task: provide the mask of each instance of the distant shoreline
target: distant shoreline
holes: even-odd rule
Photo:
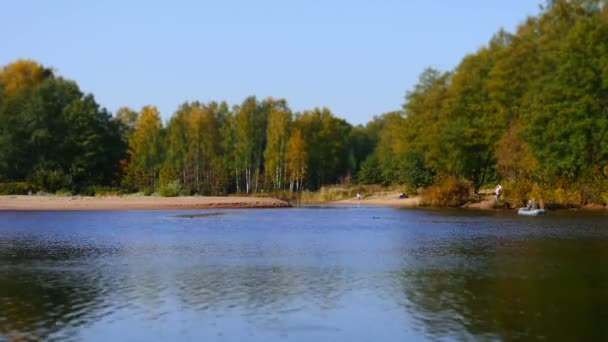
[[[87,211],[156,210],[185,210],[208,209],[282,208],[293,207],[289,202],[270,197],[220,196],[194,196],[172,197],[140,196],[105,196],[101,197],[75,196],[64,197],[60,196],[54,196],[0,195],[0,211]],[[420,205],[420,196],[399,198],[399,193],[365,194],[360,200],[354,198],[332,201],[314,201],[306,204],[327,205],[365,205],[413,209],[426,207]],[[466,204],[458,208],[465,210],[493,211],[498,210],[516,210],[512,208],[494,208],[494,201],[486,200]],[[584,211],[601,211],[608,210],[607,206],[589,205],[576,209]]]
[[[75,196],[67,197],[43,196],[9,195],[2,195],[0,199],[0,211],[61,211],[84,210],[104,211],[117,210],[181,210],[204,209],[263,208],[281,208],[292,207],[289,203],[278,199],[265,197],[221,197],[217,196],[175,197],[138,197],[128,196],[120,197],[116,196],[98,197]]]

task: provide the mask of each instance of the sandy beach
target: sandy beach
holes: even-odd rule
[[[331,203],[338,204],[351,204],[372,205],[393,207],[404,208],[414,208],[419,206],[419,197],[403,198],[404,199],[399,198],[399,192],[390,193],[386,193],[367,195],[363,195],[362,199],[358,200],[354,198],[336,201]]]
[[[290,207],[289,203],[274,198],[252,197],[133,197],[126,196],[122,197],[115,196],[101,197],[83,197],[79,196],[65,197],[43,196],[9,196],[0,196],[0,210],[36,211],[41,210],[175,210],[198,209],[237,208],[269,208]]]

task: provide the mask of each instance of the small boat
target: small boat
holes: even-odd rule
[[[518,211],[518,215],[530,216],[534,216],[545,215],[547,211],[546,209],[535,209],[519,208]]]

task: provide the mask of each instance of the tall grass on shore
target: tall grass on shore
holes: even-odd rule
[[[280,199],[296,205],[324,203],[356,198],[356,194],[360,192],[363,196],[374,195],[391,192],[400,191],[401,187],[393,186],[394,187],[389,187],[378,185],[329,185],[327,186],[323,186],[317,191],[313,191],[293,192],[287,191],[271,192],[255,194],[255,196],[266,197],[272,197]]]
[[[303,192],[300,199],[302,204],[320,203],[336,201],[356,198],[357,193],[359,193],[366,197],[370,195],[376,195],[384,193],[397,191],[398,187],[387,187],[379,185],[333,185],[331,186],[323,186],[318,192]]]

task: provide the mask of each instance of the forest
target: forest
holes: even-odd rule
[[[83,94],[76,82],[56,75],[52,69],[31,60],[19,60],[3,67],[0,73],[0,193],[13,193],[66,191],[90,195],[109,189],[167,195],[213,195],[313,191],[330,184],[367,184],[400,185],[409,192],[425,193],[440,198],[431,204],[459,205],[482,189],[500,182],[505,188],[505,200],[516,206],[533,197],[553,206],[605,205],[608,201],[608,9],[601,0],[552,0],[543,5],[538,15],[525,19],[513,34],[500,29],[486,45],[463,58],[453,71],[423,70],[415,87],[406,92],[402,109],[378,115],[365,125],[353,126],[324,107],[298,112],[292,111],[286,99],[248,97],[238,104],[193,101],[181,104],[165,123],[156,107],[152,105],[136,110],[124,107],[111,114],[98,103],[92,94]]]
[[[146,106],[137,111],[124,107],[112,115],[98,104],[91,94],[83,94],[76,83],[55,75],[52,70],[30,60],[21,60],[4,67],[0,75],[1,93],[0,102],[0,180],[4,186],[23,191],[30,187],[50,192],[61,190],[85,194],[104,187],[117,187],[132,192],[191,195],[212,195],[234,193],[254,193],[287,190],[296,192],[304,189],[315,190],[322,185],[345,181],[357,170],[356,161],[364,159],[369,145],[364,136],[353,131],[353,127],[345,121],[335,117],[327,107],[293,114],[286,100],[246,98],[241,104],[230,106],[224,102],[185,102],[165,124],[156,106]]]

